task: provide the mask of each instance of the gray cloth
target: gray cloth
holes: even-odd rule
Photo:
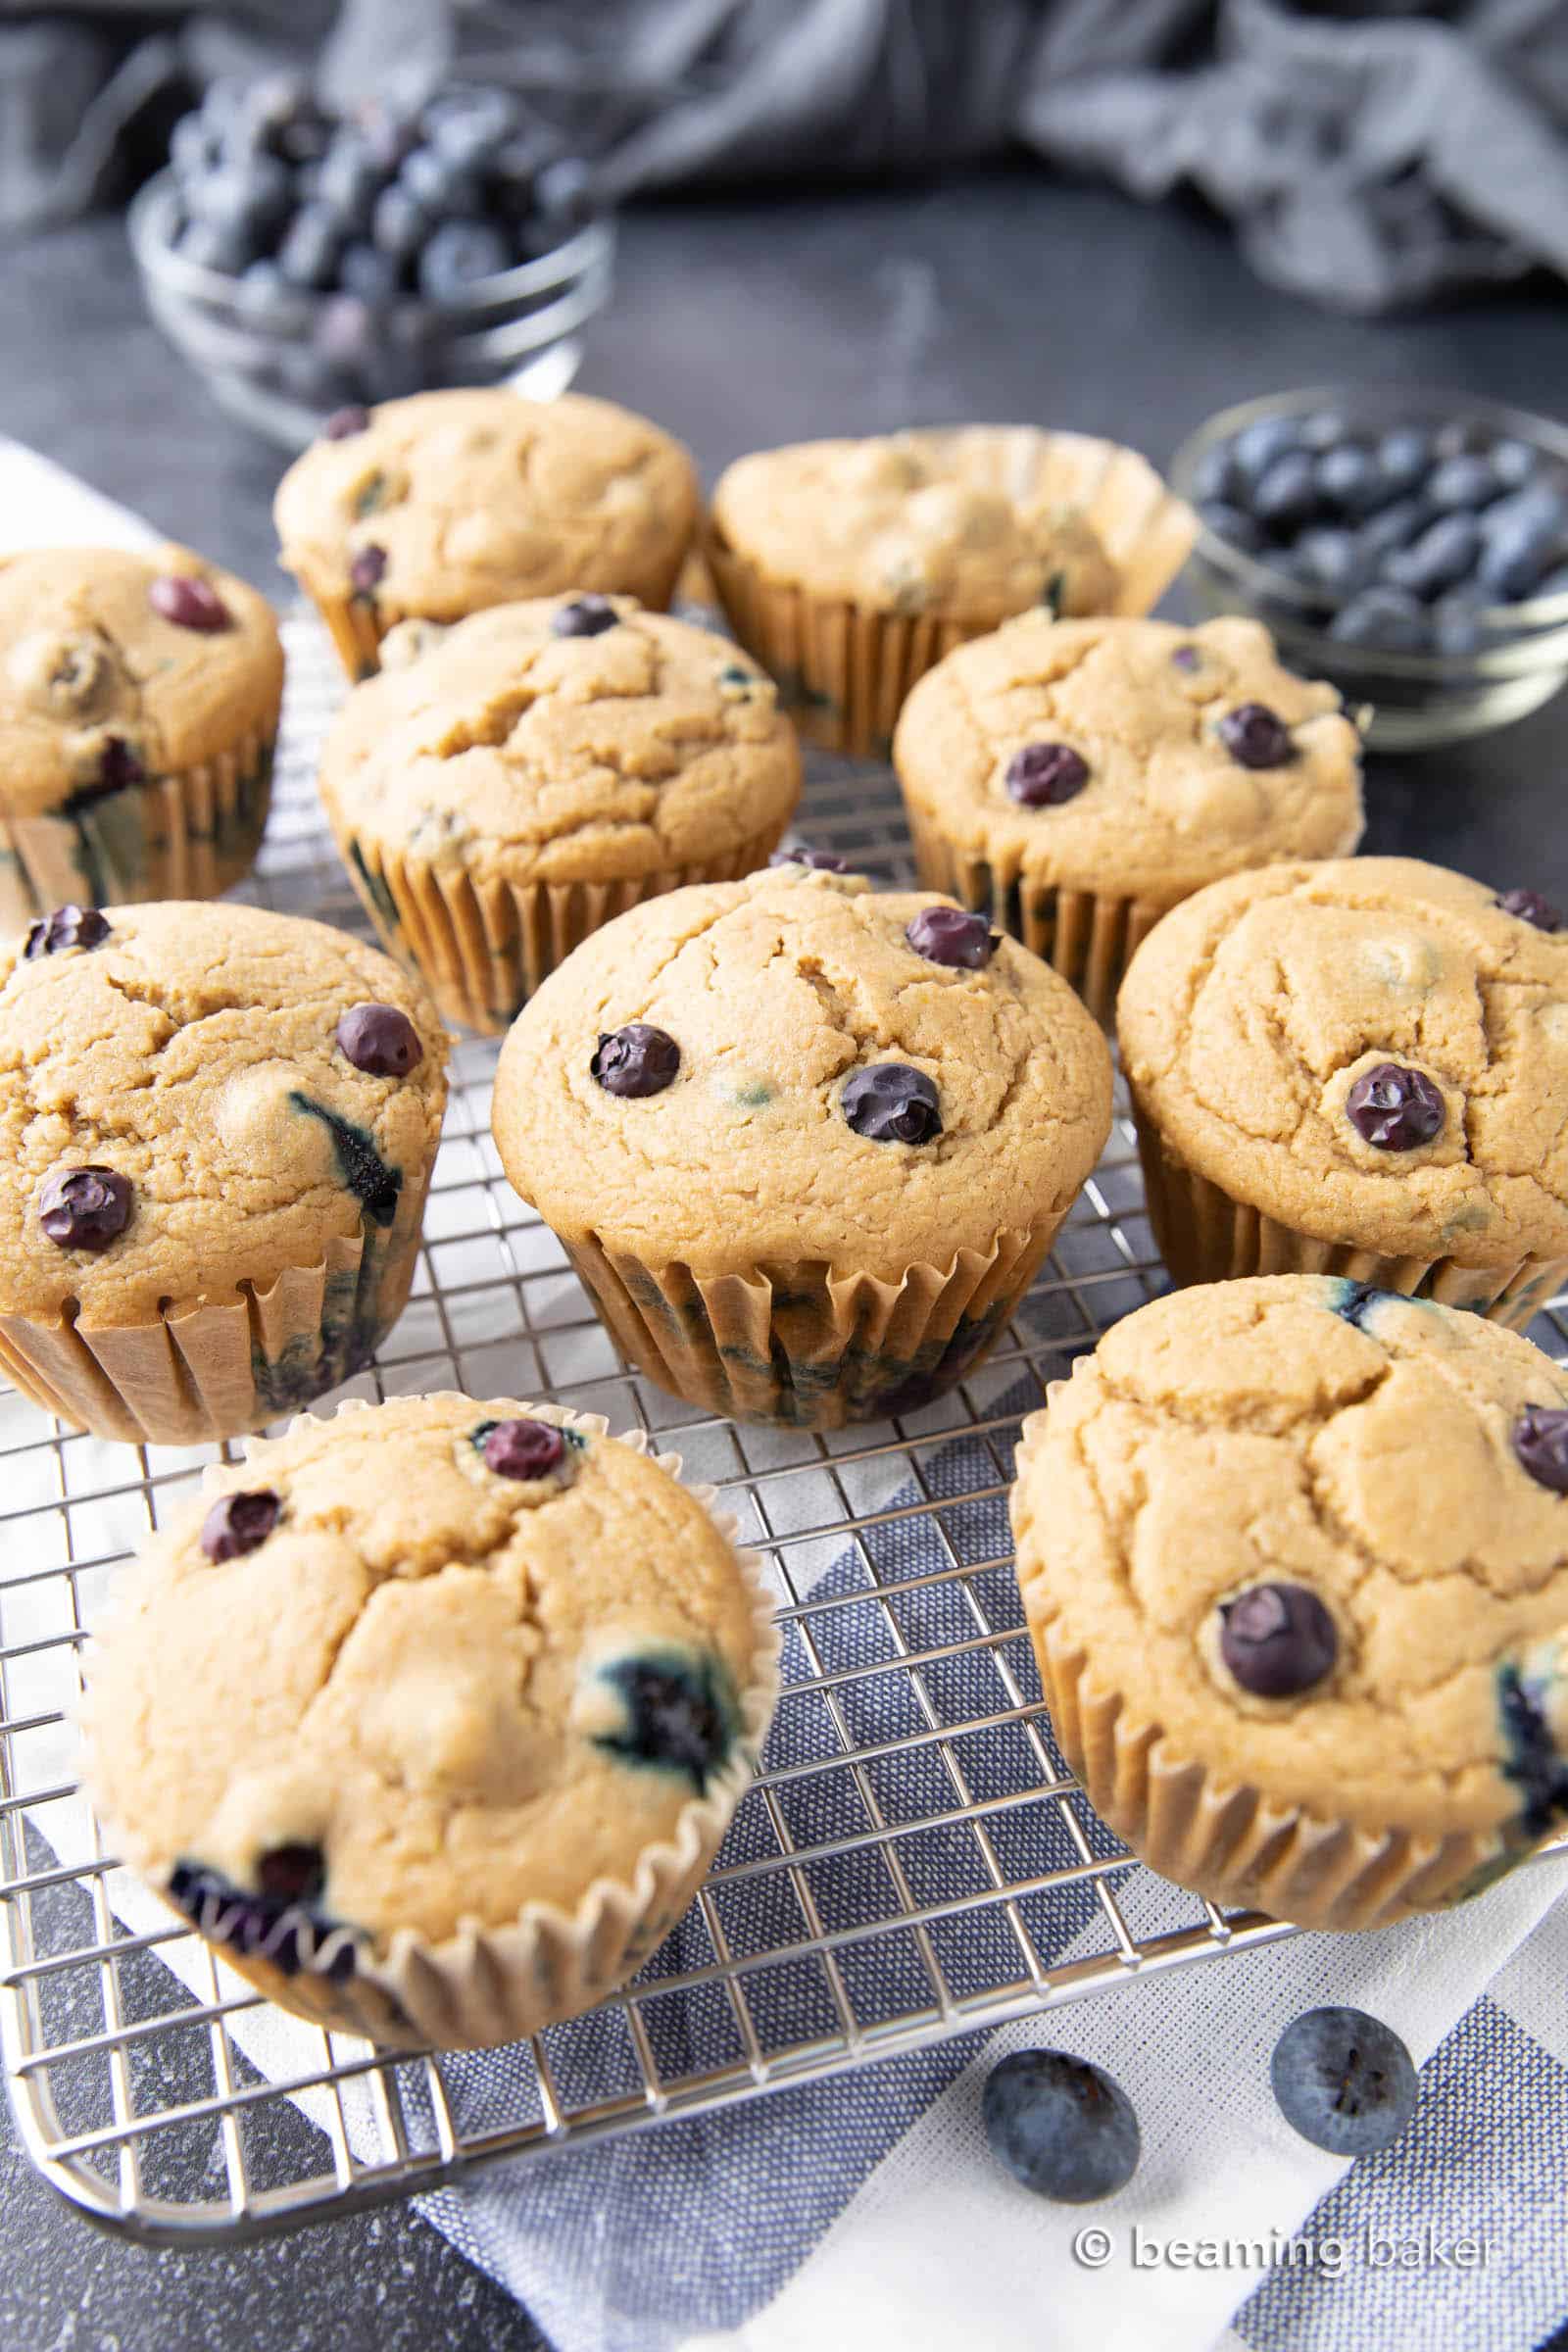
[[[1324,303],[1371,313],[1547,268],[1568,277],[1568,7],[1563,0],[1469,0],[1417,14],[1406,0],[1291,6],[1281,0],[346,0],[334,23],[330,0],[252,0],[227,12],[144,4],[58,10],[0,30],[0,225],[21,226],[84,208],[103,186],[119,133],[172,80],[319,57],[322,79],[340,101],[392,87],[411,98],[448,73],[510,82],[596,161],[604,191],[612,198],[681,184],[925,172],[1023,145],[1061,171],[1105,176],[1149,200],[1188,184],[1233,220],[1249,261],[1264,278]]]

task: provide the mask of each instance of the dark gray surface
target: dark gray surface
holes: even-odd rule
[[[1326,318],[1257,286],[1215,225],[1180,210],[1147,213],[1100,191],[1060,188],[1023,173],[982,177],[940,191],[651,208],[626,221],[616,306],[593,331],[581,384],[644,410],[690,442],[708,478],[740,451],[791,438],[966,417],[1049,421],[1126,438],[1162,462],[1191,426],[1222,403],[1310,380],[1405,377],[1545,405],[1568,376],[1568,313],[1556,299],[1519,295],[1394,326]],[[537,2341],[513,2305],[411,2214],[396,2210],[232,2255],[151,2255],[97,2236],[30,2174],[0,2117],[0,2352],[144,2352],[168,2346],[395,2352],[510,2352]],[[45,235],[7,257],[0,287],[0,430],[31,443],[205,553],[277,591],[269,507],[280,458],[228,422],[146,321],[119,224],[104,220]],[[1565,733],[1560,703],[1506,732],[1449,755],[1379,764],[1371,780],[1370,848],[1411,850],[1506,883],[1568,894],[1568,835],[1557,821]]]

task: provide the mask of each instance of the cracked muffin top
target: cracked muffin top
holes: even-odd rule
[[[79,794],[88,799],[133,782],[206,763],[276,732],[284,660],[272,610],[257,591],[183,548],[170,544],[145,555],[110,548],[44,549],[0,559],[0,808],[17,816],[50,810]]]
[[[683,1262],[697,1275],[804,1260],[899,1281],[915,1262],[947,1267],[960,1249],[989,1251],[1002,1232],[1025,1232],[1063,1213],[1096,1161],[1110,1126],[1110,1063],[1099,1029],[1067,985],[1027,951],[931,894],[876,894],[863,879],[791,864],[733,883],[691,886],[640,906],[608,924],[550,976],[512,1028],[498,1070],[493,1114],[495,1141],[512,1183],[565,1239],[589,1235],[653,1266]]]
[[[1349,1240],[1390,1256],[1447,1254],[1463,1265],[1506,1264],[1523,1255],[1568,1257],[1568,936],[1553,909],[1525,892],[1500,898],[1486,886],[1415,859],[1370,858],[1270,868],[1214,884],[1164,917],[1134,956],[1118,999],[1118,1026],[1125,1068],[1140,1104],[1177,1159],[1265,1213],[1324,1241]]]
[[[949,655],[916,685],[900,712],[893,757],[912,813],[949,839],[1043,883],[1171,903],[1228,872],[1287,858],[1341,856],[1354,849],[1362,830],[1358,737],[1332,685],[1304,681],[1279,666],[1267,629],[1249,618],[1221,618],[1192,630],[1145,619],[1102,618],[1056,622],[1032,612]]]
[[[360,428],[318,441],[284,473],[273,508],[283,563],[317,598],[345,599],[368,576],[388,612],[452,620],[496,603],[576,588],[626,592],[655,607],[667,604],[695,523],[699,497],[693,465],[683,447],[647,420],[612,404],[573,393],[540,404],[502,388],[437,390],[383,404],[366,413]]]
[[[498,606],[443,631],[429,622],[406,622],[384,642],[382,673],[352,690],[322,753],[320,788],[337,830],[394,853],[459,859],[481,877],[549,882],[632,876],[720,857],[762,835],[778,837],[799,796],[802,763],[796,734],[778,710],[775,689],[743,655],[710,631],[641,609],[629,600],[581,595]]]
[[[76,1315],[87,1329],[129,1323],[230,1295],[241,1277],[261,1286],[285,1268],[318,1264],[327,1240],[393,1228],[406,1179],[413,1201],[435,1148],[445,1102],[446,1037],[431,1010],[386,957],[328,926],[227,903],[160,903],[98,910],[61,908],[0,954],[0,1315]]]
[[[1468,1313],[1320,1276],[1238,1280],[1166,1297],[1117,1324],[1026,1425],[1012,1505],[1022,1597],[1036,1642],[1084,1658],[1084,1710],[1120,1697],[1119,1742],[1148,1746],[1151,1764],[1201,1764],[1223,1788],[1240,1784],[1336,1821],[1427,1834],[1497,1832],[1506,1843],[1532,1844],[1568,1809],[1568,1380],[1529,1341]]]
[[[129,1568],[88,1661],[86,1715],[88,1776],[134,1863],[194,1917],[214,1895],[237,1945],[287,1969],[301,1960],[285,1912],[314,1945],[341,1931],[378,1955],[401,1929],[432,1940],[513,1921],[529,1901],[572,1908],[598,1879],[631,1883],[644,1848],[671,1836],[685,1807],[742,1769],[759,1735],[771,1677],[766,1599],[702,1499],[647,1452],[558,1407],[442,1394],[305,1420],[211,1477]]]
[[[1102,612],[1115,608],[1120,575],[1093,526],[1041,474],[1049,438],[1029,427],[976,427],[906,431],[882,438],[822,440],[749,455],[730,465],[714,488],[710,518],[719,537],[769,580],[890,612],[934,614],[983,624],[1043,603],[1060,613]]]

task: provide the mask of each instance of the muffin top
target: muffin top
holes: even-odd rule
[[[435,1146],[445,1102],[446,1034],[421,999],[386,957],[328,926],[227,903],[165,903],[97,909],[63,907],[0,953],[0,1309],[41,1320],[72,1311],[85,1329],[120,1325],[231,1295],[241,1280],[261,1291],[282,1268],[319,1264],[327,1241],[392,1228],[405,1182],[415,1200]],[[369,1005],[376,1015],[344,1024],[344,1016]]]
[[[241,1925],[286,1931],[285,1906],[316,1944],[341,1928],[378,1956],[401,1928],[431,1940],[513,1921],[530,1901],[572,1909],[597,1879],[631,1882],[642,1850],[672,1836],[684,1807],[745,1765],[769,1681],[766,1604],[705,1504],[647,1452],[558,1407],[441,1395],[342,1409],[329,1421],[301,1418],[283,1439],[252,1444],[246,1462],[218,1469],[129,1568],[88,1663],[88,1775],[132,1862],[192,1913],[209,1890],[241,1904]]]
[[[1537,1840],[1568,1802],[1568,1380],[1523,1337],[1465,1312],[1326,1277],[1272,1277],[1193,1289],[1159,1299],[1115,1326],[1026,1425],[1012,1506],[1025,1609],[1037,1637],[1060,1654],[1083,1653],[1088,1697],[1121,1695],[1128,1738],[1153,1729],[1153,1763],[1201,1762],[1222,1788],[1250,1784],[1280,1803],[1376,1830],[1500,1832],[1507,1840]]]
[[[146,555],[111,548],[41,549],[0,559],[0,808],[16,816],[49,811],[78,795],[85,801],[158,775],[199,765],[276,732],[284,662],[274,616],[266,600],[247,584],[178,546],[167,545]]]
[[[1113,608],[1120,577],[1097,531],[1042,473],[1047,437],[1027,427],[976,427],[903,432],[883,438],[824,440],[746,456],[727,468],[715,487],[710,514],[716,533],[769,580],[895,613],[930,612],[984,624],[1042,603],[1057,612],[1090,612]]]
[[[1032,612],[951,654],[915,685],[900,715],[893,755],[911,807],[950,840],[1050,885],[1113,891],[1166,905],[1227,872],[1288,857],[1330,857],[1353,850],[1363,829],[1357,736],[1331,685],[1300,680],[1278,664],[1267,630],[1248,618],[1221,618],[1190,630],[1152,620],[1102,618],[1056,623]]]
[[[1413,859],[1372,858],[1272,867],[1213,884],[1164,917],[1133,958],[1117,1005],[1124,1065],[1141,1103],[1178,1158],[1236,1198],[1314,1238],[1350,1242],[1388,1255],[1450,1256],[1462,1266],[1507,1265],[1524,1255],[1568,1257],[1568,939],[1552,909],[1523,894],[1536,915],[1514,911],[1486,886]]]
[[[863,880],[791,864],[733,883],[692,886],[633,907],[572,952],[521,1012],[502,1052],[493,1109],[494,1136],[510,1180],[564,1238],[586,1235],[654,1266],[682,1262],[700,1276],[810,1260],[898,1282],[913,1262],[949,1267],[961,1248],[989,1253],[1002,1232],[1025,1232],[1063,1213],[1095,1162],[1110,1125],[1110,1064],[1098,1027],[1065,983],[1027,951],[930,894],[878,894]]]
[[[778,837],[799,796],[801,767],[798,740],[778,712],[775,688],[725,641],[704,629],[639,609],[631,600],[577,596],[497,606],[443,632],[430,623],[405,622],[384,642],[382,673],[353,690],[322,754],[320,787],[338,830],[425,858],[455,858],[481,877],[565,881],[638,875],[721,855],[762,834]]]
[[[698,494],[692,462],[683,447],[647,420],[608,402],[575,395],[536,404],[503,388],[439,390],[390,402],[367,412],[363,428],[315,442],[284,474],[273,505],[283,563],[315,596],[337,600],[368,587],[392,612],[453,621],[491,604],[571,588],[624,591],[658,606],[666,602],[696,518]]]

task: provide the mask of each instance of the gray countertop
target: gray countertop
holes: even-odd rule
[[[933,189],[662,204],[625,221],[614,308],[592,329],[580,386],[643,410],[690,443],[708,478],[743,450],[820,433],[966,418],[1048,421],[1126,439],[1162,463],[1194,423],[1225,402],[1308,381],[1404,378],[1550,406],[1568,375],[1568,308],[1543,288],[1407,321],[1370,323],[1325,317],[1256,284],[1218,225],[1179,206],[1146,213],[1118,197],[1016,171]],[[32,2175],[0,2112],[0,2352],[162,2352],[162,2347],[474,2352],[540,2341],[514,2305],[405,2207],[231,2254],[152,2254],[96,2234]],[[0,430],[32,444],[206,554],[277,592],[270,511],[279,456],[227,420],[147,321],[120,223],[104,219],[39,236],[9,255],[0,281]],[[1413,851],[1506,884],[1568,893],[1568,830],[1558,822],[1564,736],[1561,703],[1483,743],[1372,769],[1368,849]]]

